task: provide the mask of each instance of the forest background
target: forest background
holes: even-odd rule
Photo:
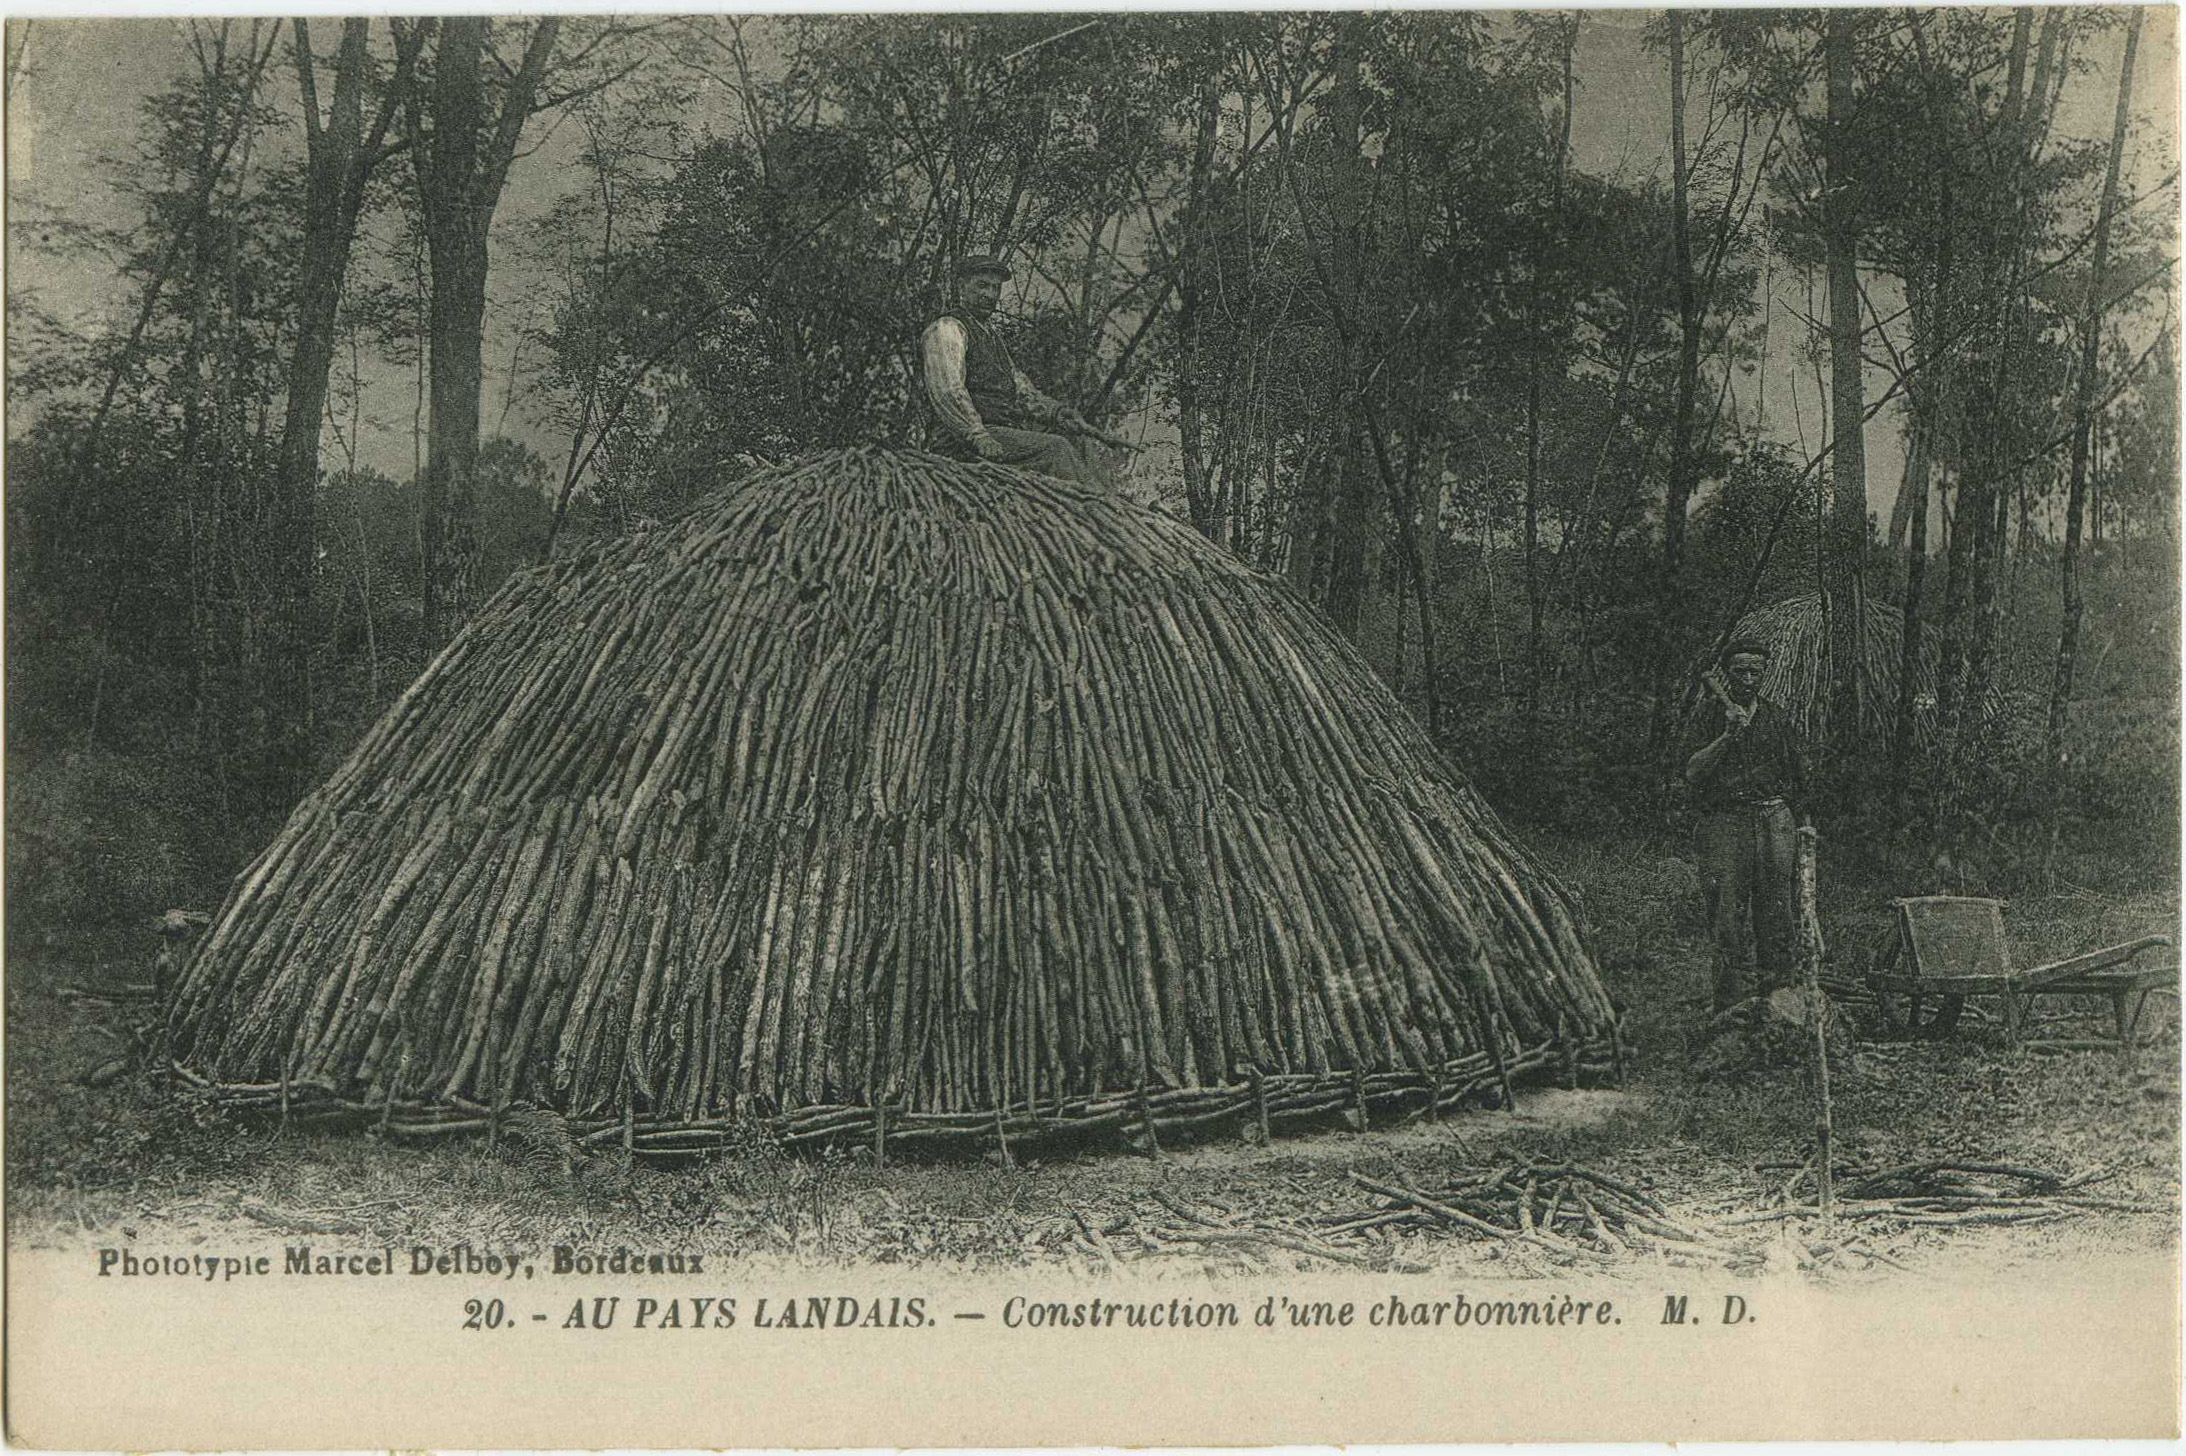
[[[1816,650],[1794,676],[1822,752],[1824,836],[1902,893],[2175,885],[2179,871],[2176,13],[2106,9],[942,17],[18,22],[7,27],[7,922],[10,947],[220,900],[224,883],[511,570],[658,522],[747,468],[842,443],[923,444],[913,347],[957,256],[997,248],[1018,268],[1004,308],[1021,365],[1102,425],[1142,441],[1130,488],[1304,593],[1359,647],[1508,818],[1659,853],[1678,827],[1670,748],[1707,654],[1743,614],[1781,602]]]

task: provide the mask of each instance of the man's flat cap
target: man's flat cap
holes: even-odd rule
[[[957,262],[954,275],[961,279],[983,274],[994,276],[1006,281],[1011,277],[1010,269],[1004,261],[995,254],[982,254],[966,255]]]
[[[1727,662],[1733,657],[1747,655],[1761,657],[1765,662],[1773,655],[1767,642],[1756,636],[1747,635],[1736,638],[1724,647],[1719,660]]]

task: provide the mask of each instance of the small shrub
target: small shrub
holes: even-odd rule
[[[1675,997],[1687,946],[1707,935],[1700,882],[1695,864],[1672,842],[1661,839],[1613,838],[1575,834],[1544,845],[1543,857],[1577,900],[1596,960],[1612,996],[1628,1006]]]
[[[791,1148],[760,1121],[744,1119],[735,1126],[729,1146],[710,1164],[706,1176],[711,1185],[712,1202],[740,1201],[761,1224],[770,1226],[794,1248],[810,1242],[827,1252],[841,1222],[857,1170],[851,1157],[835,1144],[807,1154]]]
[[[1583,717],[1545,711],[1536,715],[1512,708],[1496,708],[1464,723],[1456,755],[1475,785],[1503,815],[1519,823],[1555,829],[1578,830],[1660,822],[1664,774],[1649,754],[1650,726],[1642,700],[1611,697],[1598,710]]]
[[[231,854],[221,812],[201,781],[177,765],[91,748],[43,759],[11,761],[7,778],[6,886],[11,943],[26,935],[50,938],[60,931],[141,919],[174,907],[209,908],[218,901]]]

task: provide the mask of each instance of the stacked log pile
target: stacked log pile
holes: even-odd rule
[[[1772,653],[1760,691],[1788,711],[1809,743],[1828,742],[1829,683],[1827,673],[1828,646],[1821,598],[1809,591],[1756,608],[1739,620],[1732,637],[1754,637],[1769,644]],[[1899,697],[1903,658],[1903,615],[1900,608],[1884,600],[1868,598],[1860,636],[1862,740],[1885,744],[1891,741]],[[1915,679],[1916,731],[1924,735],[1933,732],[1939,652],[1933,635],[1924,640]]]
[[[959,1124],[1003,1139],[1029,1122],[1269,1116],[1324,1100],[1448,1099],[1482,1078],[1561,1073],[1614,1056],[1613,1019],[1566,893],[1518,847],[1351,649],[1294,596],[1167,517],[1054,480],[921,454],[857,449],[755,474],[720,490],[682,521],[517,575],[449,646],[241,877],[179,978],[166,1013],[178,1068],[238,1103],[421,1128],[489,1122],[522,1105],[673,1144],[732,1117],[775,1117],[789,1133],[944,1137]]]

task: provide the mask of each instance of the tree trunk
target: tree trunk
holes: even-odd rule
[[[1545,342],[1538,314],[1541,291],[1537,261],[1532,272],[1532,293],[1529,303],[1529,342],[1526,397],[1527,471],[1525,488],[1524,576],[1528,607],[1528,627],[1525,665],[1527,713],[1537,715],[1540,705],[1540,686],[1544,672],[1544,623],[1546,587],[1541,578],[1541,550],[1539,536],[1541,488],[1541,355]],[[1574,17],[1564,26],[1563,66],[1563,106],[1551,185],[1552,217],[1561,229],[1565,167],[1569,153],[1575,91],[1573,64],[1578,25]]]
[[[1431,733],[1439,744],[1442,728],[1439,629],[1441,516],[1445,490],[1443,478],[1448,454],[1448,438],[1438,436],[1421,475],[1415,476],[1411,494],[1417,511],[1411,545],[1416,579],[1421,649],[1421,673]]]
[[[2093,427],[2111,224],[2116,209],[2123,148],[2130,120],[2132,83],[2144,11],[2136,7],[2130,13],[2121,70],[2118,99],[2092,258],[2076,383],[2075,415],[2064,545],[2060,565],[2063,609],[2049,717],[2047,746],[2052,764],[2063,765],[2068,737],[2079,639],[2084,611],[2078,556],[2087,492],[2090,440]]]
[[[1892,779],[1899,789],[1899,805],[1903,806],[1916,734],[1918,667],[1922,657],[1923,637],[1922,607],[1927,564],[1930,460],[1929,455],[1929,425],[1917,421],[1907,463],[1904,495],[1908,503],[1910,552],[1903,608],[1899,689],[1892,743]]]
[[[1326,608],[1332,622],[1345,637],[1357,644],[1368,621],[1380,587],[1382,548],[1392,503],[1383,485],[1381,474],[1359,458],[1360,446],[1355,440],[1344,473],[1343,507],[1334,514]]]
[[[1288,537],[1287,576],[1294,590],[1310,601],[1317,599],[1317,585],[1323,580],[1321,559],[1325,546],[1328,504],[1341,482],[1332,482],[1330,476],[1343,470],[1350,452],[1350,431],[1338,421],[1332,438],[1322,448],[1305,450],[1292,492]]]
[[[1940,626],[1937,727],[1940,743],[1953,741],[1963,693],[1967,653],[1967,615],[1973,569],[1973,546],[1982,509],[1973,487],[1972,474],[1962,462],[1946,498],[1945,576]]]
[[[27,52],[27,44],[32,25],[31,19],[21,19],[6,25],[4,91],[0,91],[0,99],[11,101],[14,87],[23,71]]]
[[[428,457],[424,504],[429,523],[424,536],[427,638],[433,648],[443,644],[467,618],[474,603],[477,518],[475,475],[481,412],[485,261],[484,250],[453,241],[435,248],[429,343],[431,360],[428,423]]]
[[[2092,543],[2097,549],[2097,555],[2104,541],[2104,501],[2101,487],[2104,463],[2102,430],[2098,421],[2090,439],[2090,454],[2088,488],[2087,525]]]
[[[1265,450],[1262,461],[1265,476],[1262,486],[1263,507],[1256,540],[1258,563],[1262,570],[1272,573],[1277,570],[1285,547],[1285,532],[1278,528],[1279,513],[1282,507],[1280,472],[1280,452],[1272,444]]]
[[[1861,304],[1857,275],[1859,223],[1851,191],[1853,180],[1839,148],[1827,157],[1826,236],[1831,346],[1831,410],[1833,427],[1831,541],[1831,735],[1842,749],[1857,742],[1862,716],[1861,644],[1863,635],[1867,528]],[[1826,105],[1833,134],[1850,125],[1853,107],[1853,31],[1858,19],[1852,12],[1833,10],[1826,16]]]
[[[1913,506],[1913,494],[1916,488],[1914,472],[1914,454],[1909,449],[1901,476],[1900,486],[1891,511],[1884,545],[1892,551],[1905,548]]]
[[[1672,231],[1674,286],[1680,326],[1679,362],[1676,380],[1669,480],[1663,520],[1663,551],[1656,618],[1657,656],[1654,675],[1653,740],[1659,746],[1666,736],[1682,609],[1680,576],[1689,505],[1696,484],[1692,440],[1699,375],[1702,325],[1701,308],[1694,276],[1685,127],[1685,63],[1683,17],[1675,8],[1668,11],[1673,191]]]
[[[2003,489],[1992,473],[1995,465],[1993,444],[1975,447],[1975,465],[1967,471],[1961,487],[1960,526],[1966,538],[1967,591],[1961,624],[1962,672],[1951,746],[1958,770],[1968,766],[1988,722],[1989,692],[1996,620],[1998,567],[1997,514],[2003,502]]]
[[[489,230],[525,118],[530,115],[560,24],[552,17],[537,21],[520,70],[510,79],[498,115],[489,108],[481,65],[492,20],[476,15],[445,18],[433,70],[430,136],[412,112],[414,160],[428,243],[432,295],[429,310],[430,396],[421,531],[425,637],[431,650],[446,643],[476,603],[477,512],[475,470],[479,442]]]
[[[1220,86],[1211,77],[1202,88],[1187,202],[1187,222],[1182,234],[1183,257],[1170,260],[1177,276],[1179,364],[1174,387],[1178,410],[1180,440],[1187,501],[1193,526],[1214,541],[1223,539],[1218,526],[1219,507],[1211,487],[1212,467],[1204,447],[1204,410],[1199,384],[1202,360],[1198,242],[1208,224],[1212,202],[1207,193],[1222,102]]]
[[[1197,287],[1187,286],[1179,289],[1178,340],[1180,358],[1174,389],[1177,404],[1181,459],[1188,509],[1192,525],[1211,540],[1221,540],[1216,528],[1217,513],[1211,487],[1212,470],[1205,451],[1202,409],[1197,382],[1198,358],[1200,351]]]
[[[472,268],[474,234],[483,263],[483,233],[471,189],[476,173],[478,136],[485,108],[480,61],[490,20],[479,15],[446,18],[433,73],[431,137],[428,144],[430,168],[419,168],[420,198],[426,227],[432,290],[429,307],[430,395],[421,541],[425,633],[429,651],[445,643],[465,614],[471,544],[475,539],[475,502],[473,486],[482,383],[483,267]]]
[[[1351,322],[1341,332],[1341,365],[1332,382],[1341,397],[1354,394],[1365,385],[1360,375],[1367,362],[1359,338],[1366,324],[1367,211],[1369,194],[1366,160],[1361,151],[1363,107],[1361,53],[1366,16],[1353,12],[1339,17],[1335,86],[1329,110],[1335,133],[1333,235],[1339,241],[1329,271],[1340,297],[1333,303]],[[1386,531],[1389,505],[1380,472],[1359,459],[1358,429],[1353,428],[1342,464],[1332,521],[1327,607],[1331,620],[1346,637],[1356,642],[1378,588],[1380,544]]]
[[[306,217],[293,350],[286,374],[286,409],[279,450],[271,530],[278,568],[272,639],[265,663],[275,704],[270,791],[286,803],[299,798],[308,787],[314,737],[312,680],[311,613],[317,545],[316,505],[320,443],[336,342],[336,321],[364,191],[389,114],[383,111],[368,137],[362,103],[369,70],[369,21],[345,19],[335,65],[331,105],[322,125],[308,21],[292,21],[306,138]],[[415,47],[398,37],[393,87],[403,86]]]
[[[1937,217],[1940,227],[1933,263],[1933,283],[1924,300],[1917,280],[1907,285],[1914,311],[1915,370],[1932,370],[1914,397],[1914,432],[1901,499],[1909,514],[1910,552],[1903,605],[1899,691],[1893,739],[1892,776],[1898,788],[1900,813],[1909,809],[1909,777],[1917,730],[1917,685],[1924,641],[1924,594],[1928,564],[1930,478],[1937,443],[1948,426],[1949,366],[1942,358],[1942,342],[1949,323],[1954,248],[1953,179],[1947,167],[1936,172]],[[1931,705],[1941,722],[1942,699]]]
[[[1538,712],[1540,683],[1543,671],[1544,585],[1540,577],[1541,551],[1539,537],[1541,479],[1540,388],[1537,360],[1529,360],[1526,411],[1527,445],[1527,469],[1524,500],[1523,571],[1528,610],[1528,623],[1525,660],[1525,702],[1528,713]]]
[[[1989,182],[2000,197],[1983,199],[1980,250],[1986,292],[1974,308],[1994,312],[1994,321],[1985,331],[1987,361],[1976,366],[1965,431],[1961,435],[1962,475],[1957,528],[1967,539],[1966,613],[1959,622],[1951,673],[1956,683],[1954,710],[1946,724],[1953,796],[1988,730],[2007,535],[2009,496],[2017,470],[2020,419],[2013,393],[2014,370],[2022,344],[2023,276],[2026,262],[2024,196],[2027,167],[2019,164]],[[2032,31],[2032,10],[2015,10],[2000,123],[2016,154],[2023,155],[2026,77]]]

